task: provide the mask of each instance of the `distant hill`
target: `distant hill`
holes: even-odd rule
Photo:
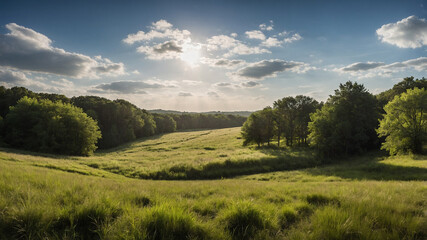
[[[232,111],[228,112],[218,111],[200,112],[184,112],[172,110],[152,109],[154,110],[146,110],[151,113],[168,114],[193,114],[197,113],[206,114],[226,114],[242,116],[247,117],[253,112],[247,111]]]

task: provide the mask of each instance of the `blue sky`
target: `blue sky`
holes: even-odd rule
[[[0,84],[7,87],[23,86],[35,91],[60,93],[68,96],[85,95],[96,95],[112,99],[123,98],[145,109],[168,109],[188,111],[233,110],[255,110],[260,109],[285,96],[307,95],[323,101],[343,82],[350,80],[362,83],[374,94],[390,88],[405,76],[424,77],[427,72],[427,1],[184,1],[36,1],[2,0],[0,4]]]

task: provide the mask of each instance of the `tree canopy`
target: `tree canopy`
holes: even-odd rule
[[[340,84],[339,89],[335,90],[335,94],[331,96],[322,108],[311,115],[311,121],[308,126],[310,132],[309,137],[312,145],[316,146],[320,154],[325,157],[336,157],[342,155],[348,155],[365,151],[377,145],[377,137],[375,131],[378,121],[378,112],[376,106],[376,100],[374,96],[368,92],[362,84],[354,83],[349,81],[344,84]]]
[[[46,99],[40,100],[33,98],[29,98],[25,96],[18,101],[16,105],[11,107],[9,112],[4,120],[4,130],[5,142],[11,146],[28,150],[69,155],[91,155],[96,148],[96,144],[101,135],[97,123],[79,108],[68,103],[54,102]]]
[[[423,149],[423,145],[427,140],[427,91],[424,89],[415,88],[413,89],[409,89],[400,95],[395,96],[393,100],[388,103],[384,108],[385,112],[384,117],[380,122],[380,125],[377,131],[380,136],[386,137],[385,141],[382,145],[382,148],[390,152],[390,154],[394,154],[410,152],[415,153],[422,153]]]

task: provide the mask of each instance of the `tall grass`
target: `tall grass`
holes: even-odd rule
[[[159,181],[132,179],[102,169],[102,160],[110,161],[118,155],[114,152],[87,159],[100,165],[97,169],[82,163],[82,158],[68,159],[60,157],[33,155],[26,153],[0,152],[0,239],[427,239],[427,189],[425,184],[427,164],[426,156],[381,158],[377,156],[360,157],[350,162],[300,170],[257,174],[238,179],[191,181]],[[129,165],[128,161],[138,161],[130,155],[130,160],[122,162],[116,159],[117,169],[130,169],[138,164]],[[393,167],[411,171],[400,171],[417,181],[409,181],[396,173]],[[157,139],[152,139],[149,147],[168,148]],[[289,151],[285,154],[296,160],[305,158]],[[215,135],[216,140],[224,138],[216,135],[227,133],[214,131],[204,136]],[[202,137],[192,131],[181,136],[190,137]],[[140,151],[139,147],[131,147],[122,153],[128,155],[131,150]],[[256,161],[251,158],[262,155],[253,150],[253,154],[247,161]],[[388,178],[381,180],[374,176],[382,174]],[[239,153],[231,154],[227,149],[224,154],[236,157]],[[218,154],[217,150],[209,150],[207,154]],[[49,168],[41,166],[50,164],[59,168]],[[159,170],[158,165],[148,171],[155,172]],[[378,164],[393,166],[377,168]],[[378,168],[389,172],[377,173]],[[65,171],[61,169],[74,169],[78,171]],[[209,161],[202,166],[211,166]],[[183,147],[177,143],[173,147]],[[225,161],[219,163],[228,166]],[[175,136],[173,141],[180,141]]]

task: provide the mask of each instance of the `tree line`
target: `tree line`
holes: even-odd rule
[[[152,114],[145,110],[139,108],[130,102],[121,99],[113,100],[95,96],[82,96],[69,98],[61,94],[36,93],[22,87],[6,88],[0,85],[0,141],[3,145],[26,150],[73,155],[90,155],[96,149],[108,149],[139,138],[186,129],[209,128],[220,128],[241,126],[247,118],[240,116],[217,114],[213,115],[209,114]]]
[[[408,152],[421,153],[427,140],[427,82],[426,78],[418,79],[409,77],[396,84],[392,88],[377,95],[372,94],[361,84],[349,81],[340,85],[325,103],[320,103],[308,96],[285,97],[274,102],[272,107],[267,107],[260,111],[252,113],[242,127],[242,134],[245,145],[255,143],[259,146],[265,144],[270,145],[273,139],[277,139],[277,145],[279,148],[282,141],[288,146],[313,146],[317,151],[319,156],[330,159],[346,155],[356,154],[381,147],[393,154]]]

